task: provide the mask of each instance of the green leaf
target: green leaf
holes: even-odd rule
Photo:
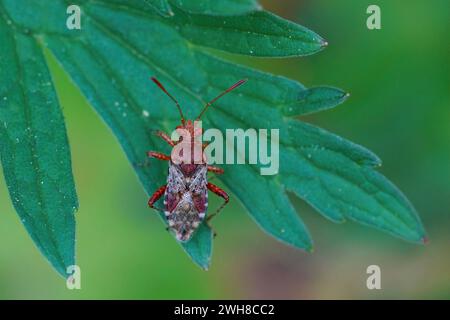
[[[197,13],[213,15],[237,15],[261,9],[261,7],[256,0],[205,0],[201,1],[195,0],[172,0],[172,3],[187,12],[193,13]]]
[[[344,140],[323,130],[307,124],[298,125],[296,120],[287,120],[287,128],[291,137],[299,137],[292,140],[281,155],[281,163],[286,163],[285,169],[281,175],[287,189],[293,191],[300,197],[304,199],[325,216],[336,222],[342,222],[347,218],[366,224],[413,242],[423,242],[425,235],[422,225],[414,209],[400,192],[384,177],[371,168],[380,164],[379,160],[369,152],[358,146]],[[294,159],[298,161],[297,165],[292,165]]]
[[[165,16],[169,16],[173,15],[173,12],[167,0],[143,0],[150,6],[159,13]],[[139,0],[130,1],[128,0],[125,4],[122,0],[118,0],[126,5],[126,3],[132,2],[136,2],[136,5],[141,5],[141,1]]]
[[[212,98],[238,80],[245,78],[249,80],[245,85],[223,97],[205,115],[203,128],[253,128],[278,129],[280,134],[280,168],[278,176],[261,176],[261,165],[227,165],[225,173],[220,178],[239,200],[262,229],[277,239],[298,248],[312,250],[312,241],[308,231],[290,203],[287,192],[292,191],[331,220],[341,222],[347,218],[379,229],[413,242],[422,242],[426,235],[416,212],[403,195],[384,177],[374,170],[381,162],[371,151],[292,117],[332,108],[345,100],[346,94],[341,90],[329,87],[306,88],[297,82],[225,61],[205,52],[203,47],[210,47],[234,53],[272,57],[299,56],[313,53],[322,49],[326,42],[312,31],[264,11],[241,11],[236,15],[230,1],[170,1],[173,16],[156,5],[167,2],[112,1],[100,0],[82,2],[82,30],[67,31],[60,28],[60,22],[54,21],[39,25],[33,15],[39,9],[39,16],[57,16],[66,3],[61,1],[31,1],[24,11],[11,0],[3,0],[4,5],[15,25],[45,43],[116,136],[149,195],[166,181],[167,163],[146,160],[146,151],[151,150],[170,152],[169,147],[152,134],[153,130],[160,129],[170,132],[180,123],[178,112],[169,99],[148,80],[151,75],[157,77],[182,104],[185,115],[191,118]],[[207,224],[203,224],[192,240],[182,246],[191,258],[205,270],[209,267],[212,251],[212,233]],[[256,3],[250,0],[241,4]]]
[[[78,42],[70,42],[70,50],[64,39],[51,36],[46,38],[50,48],[100,115],[110,127],[118,139],[137,173],[146,191],[150,195],[160,186],[164,184],[167,170],[161,162],[153,161],[147,166],[146,152],[150,150],[168,150],[166,146],[151,133],[156,129],[170,130],[168,124],[162,119],[146,116],[153,113],[150,107],[141,107],[149,104],[138,100],[134,96],[134,90],[129,91],[126,77],[120,73],[110,65],[111,59],[105,59],[104,52],[98,53],[98,49],[90,44]],[[210,259],[211,243],[211,231],[206,228],[201,228],[196,236],[206,240],[202,241],[193,240],[183,246],[190,256],[203,268],[207,268],[207,263]],[[150,83],[148,79],[149,70],[145,70],[145,76],[142,69],[141,74],[135,73],[136,77],[143,76],[142,83],[148,83],[148,88],[140,87],[140,91],[150,91]],[[208,256],[197,255],[201,253],[208,254]],[[79,59],[85,63],[78,63]],[[132,72],[140,72],[136,69]]]
[[[28,232],[39,249],[62,276],[66,277],[66,267],[75,264],[75,224],[74,213],[78,206],[72,174],[69,147],[63,118],[46,64],[39,45],[31,35],[18,33],[7,16],[0,10],[0,41],[2,45],[0,64],[0,155],[7,186],[14,206]]]
[[[234,191],[257,221],[260,215],[269,220],[275,213],[263,202],[283,190],[293,191],[312,206],[327,217],[336,222],[343,221],[345,217],[379,229],[412,242],[424,242],[425,232],[416,211],[405,198],[388,180],[373,169],[381,164],[379,158],[371,152],[364,148],[314,126],[282,116],[279,111],[307,90],[297,83],[284,78],[276,77],[222,61],[205,54],[198,54],[197,59],[204,72],[210,75],[210,97],[225,89],[232,78],[240,77],[249,79],[248,83],[240,88],[238,93],[231,93],[218,102],[215,109],[208,114],[215,128],[275,128],[280,130],[280,174],[272,178],[259,175],[259,170],[254,168],[253,173],[259,182],[249,183],[247,172],[252,165],[236,165],[227,167],[226,173],[222,178],[229,188]],[[275,228],[271,228],[268,232],[283,241],[292,244],[293,240]],[[271,180],[274,188],[267,188],[269,192],[254,192],[255,185],[263,185]],[[286,226],[293,225],[292,219],[279,216],[280,224]],[[287,206],[282,206],[280,212],[289,212]],[[295,245],[305,249],[305,245]],[[249,189],[246,193],[244,188]]]
[[[199,229],[191,240],[187,243],[182,244],[183,248],[193,261],[197,263],[203,270],[208,270],[211,262],[212,250],[212,246],[213,234],[210,229],[206,224],[199,225]]]
[[[177,29],[186,39],[195,44],[240,54],[264,57],[281,57],[310,55],[323,49],[328,44],[320,36],[306,28],[286,20],[266,11],[254,11],[240,16],[220,16],[189,14],[174,8],[175,15],[172,19]]]
[[[304,115],[332,108],[344,102],[349,95],[341,90],[333,87],[314,87],[307,90],[301,91],[298,96],[291,101],[284,104],[282,111],[284,115],[289,116]]]
[[[128,10],[128,7],[141,12],[153,14],[155,13],[164,17],[168,17],[173,15],[173,12],[169,3],[167,0],[109,0],[108,2],[118,8],[118,10]],[[59,3],[64,5],[64,1],[59,1]],[[48,4],[43,1],[43,2],[46,6]],[[81,5],[81,9],[85,6]],[[83,1],[86,2],[86,0]]]
[[[238,165],[234,166],[227,166],[226,173],[222,179],[229,189],[236,195],[255,221],[263,230],[277,239],[285,243],[308,251],[312,251],[313,246],[311,238],[307,229],[290,203],[281,182],[276,178],[272,177],[262,176],[256,168],[250,165]]]

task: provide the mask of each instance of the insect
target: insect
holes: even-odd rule
[[[221,168],[213,166],[207,164],[207,160],[203,152],[207,144],[204,144],[200,146],[201,154],[200,161],[193,161],[193,154],[188,161],[174,162],[171,156],[158,152],[152,151],[146,152],[149,157],[167,161],[169,162],[167,183],[156,190],[150,198],[148,202],[149,207],[163,211],[168,223],[168,230],[171,230],[175,235],[177,240],[181,242],[186,242],[190,240],[196,230],[205,219],[208,203],[208,190],[223,198],[224,202],[215,212],[206,218],[208,225],[211,218],[221,211],[229,201],[229,197],[227,193],[219,187],[209,182],[207,178],[207,172],[211,172],[222,175],[225,171]],[[164,131],[158,131],[155,133],[173,148],[180,143],[184,143],[193,148],[195,143],[199,143],[198,139],[202,134],[202,129],[195,126],[194,120],[185,120],[180,104],[164,87],[156,78],[152,77],[153,82],[174,102],[180,114],[181,120],[181,125],[177,126],[176,129],[184,129],[189,133],[190,141],[183,141],[182,135],[178,141],[173,141]],[[204,112],[216,101],[223,96],[246,82],[246,80],[240,80],[206,104],[195,120],[199,121]],[[164,209],[157,208],[155,204],[164,194]]]

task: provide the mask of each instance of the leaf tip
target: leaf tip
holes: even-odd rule
[[[207,266],[201,266],[201,269],[204,271],[209,271],[209,265],[205,265]]]
[[[429,236],[423,236],[421,239],[422,244],[427,245],[431,242],[430,241],[428,237]]]
[[[194,260],[195,263],[204,271],[209,271],[211,262],[211,260],[209,257],[206,261],[202,261]]]
[[[349,92],[343,92],[340,103],[342,103],[346,101],[351,95]]]
[[[256,2],[254,7],[254,11],[262,11],[264,9],[262,5]]]

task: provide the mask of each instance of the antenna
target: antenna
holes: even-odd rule
[[[178,102],[164,87],[155,77],[151,77],[151,79],[165,94],[171,98],[171,99],[176,105],[179,111],[181,117],[181,121],[183,125],[185,124],[185,120],[181,107]]]
[[[247,79],[243,79],[241,80],[240,80],[229,88],[224,91],[216,97],[206,104],[202,111],[201,112],[197,117],[196,120],[199,120],[203,114],[207,109],[210,106],[216,101],[223,96],[229,92],[233,90],[243,84],[247,81]]]

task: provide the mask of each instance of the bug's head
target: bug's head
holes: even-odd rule
[[[197,124],[199,123],[197,121],[187,120],[182,123],[182,124],[177,126],[176,129],[186,130],[189,134],[190,138],[191,136],[193,140],[201,136],[203,132],[202,126]]]

